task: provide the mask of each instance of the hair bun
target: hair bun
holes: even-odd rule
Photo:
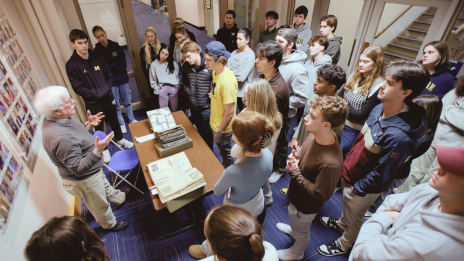
[[[261,150],[271,145],[272,141],[272,134],[269,132],[265,132],[262,138],[261,139],[260,146],[259,144],[259,149],[261,149]]]

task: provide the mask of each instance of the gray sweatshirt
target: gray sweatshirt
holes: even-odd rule
[[[241,52],[237,49],[231,53],[231,57],[228,60],[228,66],[235,75],[237,80],[238,85],[237,96],[240,97],[244,97],[244,92],[246,90],[248,83],[252,81],[253,73],[253,68],[255,64],[255,55],[254,51],[250,48],[247,52]]]
[[[161,88],[163,84],[169,84],[178,87],[180,79],[179,76],[179,67],[175,61],[174,64],[175,71],[171,74],[169,73],[168,66],[168,62],[161,64],[157,58],[156,60],[151,63],[150,68],[149,74],[150,84],[153,89],[155,94],[158,94],[159,89]]]
[[[362,226],[348,260],[397,260],[462,260],[464,253],[464,217],[462,216],[440,213],[437,208],[440,203],[437,191],[427,183],[417,186],[408,192],[388,196],[376,213]],[[400,211],[400,215],[394,220],[384,212],[391,211]]]
[[[99,172],[104,163],[102,158],[93,153],[95,141],[92,135],[86,127],[72,115],[70,119],[65,119],[45,118],[42,127],[42,139],[44,148],[51,160],[58,168],[60,176],[64,179],[76,181],[86,179]]]
[[[313,63],[312,59],[307,60],[304,65],[306,70],[307,70],[308,74],[309,83],[311,86],[312,87],[317,78],[317,71],[322,65],[327,64],[331,64],[332,62],[332,60],[330,56],[326,54],[324,54],[324,57],[319,61],[315,63]],[[313,88],[310,89],[313,90]]]
[[[329,45],[327,49],[327,50],[324,51],[324,53],[330,56],[331,56],[333,64],[337,64],[341,56],[341,51],[342,37],[336,36],[335,36],[329,40]]]
[[[294,28],[295,24],[294,23],[291,27],[295,29],[298,34],[297,45],[297,50],[301,51],[304,53],[306,53],[309,48],[309,44],[308,43],[312,36],[312,32],[310,28],[308,28],[305,22],[302,27],[298,28]]]
[[[454,88],[450,92],[443,97],[443,108],[432,145],[434,148],[437,144],[442,145],[454,147],[461,147],[464,142],[464,97],[456,97]]]
[[[304,66],[304,63],[306,59],[306,55],[303,51],[295,50],[292,54],[288,56],[283,58],[282,62],[279,68],[280,73],[287,83],[290,92],[289,109],[289,118],[293,117],[296,113],[297,108],[304,107],[309,95],[312,91],[312,87],[313,85],[309,82],[308,73]]]

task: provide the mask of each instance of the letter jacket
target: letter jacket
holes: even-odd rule
[[[407,102],[407,111],[402,112],[384,119],[380,119],[383,113],[383,103],[374,107],[345,160],[342,171],[342,176],[350,185],[354,186],[354,193],[362,197],[368,194],[381,193],[391,182],[396,176],[400,170],[411,158],[418,145],[418,140],[424,136],[426,124],[426,113],[425,109],[411,102]]]

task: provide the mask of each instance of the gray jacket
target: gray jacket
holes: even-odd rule
[[[301,51],[304,53],[306,53],[307,52],[309,48],[309,44],[308,43],[312,36],[312,32],[310,28],[304,23],[302,27],[298,28],[294,28],[295,24],[294,23],[291,27],[295,29],[298,35],[297,43],[297,50]],[[299,45],[301,46],[298,47],[298,44]]]
[[[293,117],[296,113],[297,108],[305,106],[308,96],[312,90],[312,86],[309,81],[308,73],[304,66],[304,63],[306,59],[306,55],[303,51],[296,50],[292,54],[288,56],[283,58],[282,62],[279,68],[280,73],[287,83],[290,92],[289,109],[289,118]]]
[[[308,77],[310,86],[312,87],[317,78],[317,71],[322,65],[327,64],[331,64],[332,62],[332,60],[330,56],[326,54],[324,54],[324,57],[319,61],[315,63],[314,64],[311,58],[305,62],[304,66],[308,73]],[[313,90],[313,88],[310,89]]]
[[[442,145],[454,147],[461,147],[464,142],[464,97],[456,97],[454,88],[444,96],[443,101],[443,108],[439,123],[437,127],[434,139],[431,146],[435,147],[435,145]]]
[[[93,152],[95,141],[92,135],[86,127],[75,117],[72,115],[70,119],[45,118],[43,123],[42,130],[43,134],[42,139],[44,148],[51,160],[58,168],[60,176],[64,179],[76,181],[86,179],[99,172],[103,165],[103,161],[102,157],[98,156]]]
[[[441,213],[436,209],[440,202],[438,196],[438,192],[427,183],[417,186],[409,192],[392,195],[388,196],[376,213],[362,226],[352,250],[349,259],[358,261],[367,260],[428,260],[432,261],[439,260],[462,260],[464,253],[464,216]],[[395,220],[383,212],[392,210],[402,212]]]
[[[333,65],[334,64],[337,64],[341,56],[341,51],[342,37],[336,36],[335,36],[329,40],[329,45],[327,49],[327,50],[324,51],[324,53],[330,56],[331,56]]]
[[[238,48],[237,50],[232,51],[231,56],[228,60],[228,66],[235,75],[238,83],[237,97],[244,97],[244,93],[246,90],[248,83],[252,81],[253,74],[253,70],[255,63],[255,52],[251,49],[246,52],[238,52]]]

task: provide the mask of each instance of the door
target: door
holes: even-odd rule
[[[367,46],[378,45],[384,47],[385,53],[385,61],[389,62],[396,59],[404,59],[414,61],[418,61],[422,59],[422,52],[423,48],[428,42],[441,39],[453,12],[453,8],[457,1],[453,0],[444,0],[440,1],[432,0],[373,0],[365,2],[356,35],[359,41],[356,41],[354,51],[350,58],[349,73],[356,69],[358,57]]]

